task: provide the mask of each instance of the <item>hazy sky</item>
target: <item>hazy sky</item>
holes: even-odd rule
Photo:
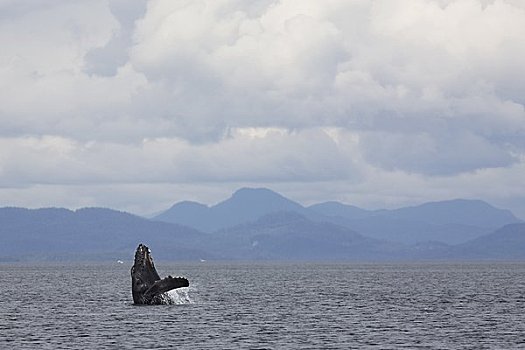
[[[240,186],[266,186],[304,204],[334,199],[367,208],[393,207],[458,197],[482,199],[525,218],[525,0],[404,0],[400,1],[336,0],[187,0],[0,0],[0,206],[59,207],[105,206],[141,214],[158,211],[186,198],[210,204],[223,199]]]

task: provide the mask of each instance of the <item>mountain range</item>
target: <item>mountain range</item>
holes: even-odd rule
[[[210,233],[255,220],[265,215],[277,212],[295,212],[315,222],[328,222],[351,229],[369,237],[408,244],[413,244],[424,241],[439,241],[449,244],[459,244],[491,232],[504,225],[521,221],[509,211],[496,208],[480,200],[468,200],[460,199],[426,203],[422,205],[391,210],[367,210],[336,202],[325,202],[306,207],[288,199],[277,193],[265,188],[244,188],[235,192],[230,198],[211,207],[196,202],[180,202],[153,218],[154,220],[180,224]]]
[[[204,232],[212,232],[256,220],[261,217],[268,214],[283,211],[295,212],[307,217],[316,216],[315,212],[311,211],[297,203],[288,199],[277,193],[268,189],[262,188],[253,189],[249,188],[242,188],[234,193],[230,198],[215,205],[210,207],[200,203],[185,201],[177,203],[167,210],[153,218],[154,220],[180,224],[195,228]]]
[[[336,202],[325,202],[306,207],[268,189],[243,188],[237,191],[229,198],[213,206],[185,201],[177,203],[151,220],[127,213],[103,208],[83,208],[75,211],[57,208],[35,209],[13,208],[0,208],[0,241],[4,249],[0,252],[0,261],[63,260],[131,260],[135,247],[141,242],[148,244],[155,252],[155,258],[163,260],[332,260],[375,261],[379,260],[474,259],[518,260],[525,259],[525,224],[509,211],[496,208],[482,201],[460,199],[430,203],[392,210],[368,210]]]
[[[205,234],[190,228],[178,225],[148,220],[128,213],[102,208],[87,208],[74,211],[57,208],[34,209],[14,208],[0,208],[0,240],[2,248],[0,255],[0,261],[23,260],[95,260],[122,259],[131,256],[139,242],[147,242],[157,247],[157,255],[162,255],[167,251],[166,257],[175,256],[179,259],[193,260],[203,257],[208,257],[207,253],[192,248]]]

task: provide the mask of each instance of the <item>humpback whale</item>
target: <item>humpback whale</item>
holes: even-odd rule
[[[159,304],[172,304],[173,302],[166,293],[170,290],[189,286],[189,281],[183,277],[175,277],[169,276],[165,278],[161,279],[156,271],[149,248],[143,244],[139,244],[135,253],[134,264],[131,269],[132,287],[132,292],[134,304],[158,305]]]

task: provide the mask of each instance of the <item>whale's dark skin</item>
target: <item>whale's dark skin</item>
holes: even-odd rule
[[[175,277],[169,276],[165,278],[161,279],[156,271],[149,248],[143,244],[139,244],[135,254],[134,264],[131,269],[132,287],[132,292],[134,304],[145,305],[173,304],[173,302],[166,293],[173,289],[189,286],[189,281],[183,277]]]

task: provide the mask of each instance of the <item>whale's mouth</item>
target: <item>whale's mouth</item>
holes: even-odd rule
[[[152,283],[160,278],[156,270],[149,248],[143,244],[139,244],[136,251],[135,255],[134,264],[131,271],[132,276],[140,279],[144,282]]]

